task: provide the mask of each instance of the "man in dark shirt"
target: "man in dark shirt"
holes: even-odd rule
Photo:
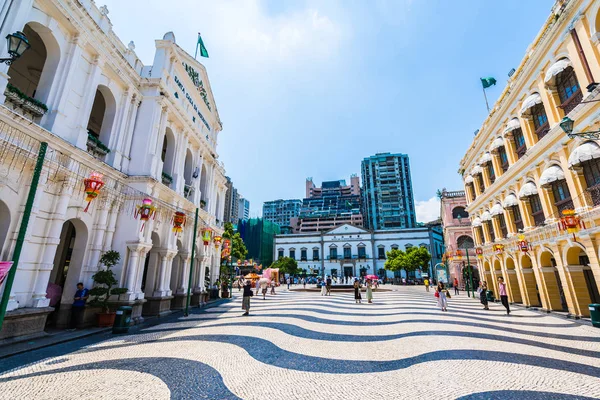
[[[331,295],[330,290],[331,292],[332,282],[331,277],[329,276],[327,276],[326,283],[326,295]]]
[[[251,281],[252,280],[248,279],[245,284],[244,287],[243,296],[242,309],[245,310],[245,313],[241,315],[245,316],[249,315],[250,305],[250,299],[253,295],[253,293],[251,285]]]
[[[74,301],[72,306],[71,313],[70,328],[75,329],[82,323],[83,315],[85,308],[86,303],[89,296],[89,290],[83,287],[85,286],[81,282],[77,284],[77,290],[74,296]]]

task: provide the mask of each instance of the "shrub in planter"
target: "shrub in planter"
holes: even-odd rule
[[[88,303],[92,306],[101,308],[101,313],[97,313],[98,321],[98,326],[112,326],[115,316],[115,311],[111,312],[109,301],[110,296],[123,294],[127,292],[128,288],[113,288],[118,282],[113,271],[110,269],[120,261],[120,252],[110,250],[103,254],[99,261],[99,265],[103,265],[107,268],[100,270],[93,275],[94,286],[90,291],[90,295],[93,299]]]

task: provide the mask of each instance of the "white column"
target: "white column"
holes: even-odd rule
[[[181,273],[176,293],[178,294],[182,294],[186,293],[188,285],[189,276],[190,258],[191,260],[190,253],[181,253],[181,258],[180,260],[182,264],[180,267]]]
[[[153,295],[155,297],[162,297],[171,295],[171,291],[169,288],[170,284],[168,281],[170,280],[172,263],[173,259],[177,253],[171,250],[171,251],[160,251],[161,261],[159,273],[159,280],[157,288]]]
[[[116,227],[117,218],[122,204],[116,200],[110,203],[110,215],[108,221],[108,225],[104,237],[104,241],[102,250],[105,252],[111,250],[113,246],[113,239]]]
[[[131,243],[126,243],[130,251],[128,260],[127,265],[127,276],[126,283],[127,293],[121,296],[121,300],[136,300],[136,279],[140,261],[140,251],[145,248],[141,243],[137,242]]]
[[[148,146],[148,151],[150,151],[152,155],[152,160],[150,170],[154,175],[156,179],[160,181],[162,171],[158,172],[158,166],[160,159],[160,152],[159,145],[162,149],[162,143],[158,139],[164,137],[165,132],[166,128],[167,119],[167,115],[168,107],[163,105],[161,108],[161,113],[159,119],[159,123],[155,134],[151,136],[151,139]]]
[[[117,115],[115,117],[115,122],[113,125],[109,143],[107,145],[112,151],[107,155],[107,163],[118,170],[120,169],[122,160],[122,153],[121,149],[125,134],[124,128],[127,121],[130,105],[130,100],[132,95],[130,89],[124,91],[119,102]]]
[[[132,139],[133,133],[136,123],[139,107],[141,103],[136,94],[134,93],[132,97],[126,124],[124,140],[122,153],[123,159],[121,165],[121,170],[126,172],[128,170],[131,154]]]

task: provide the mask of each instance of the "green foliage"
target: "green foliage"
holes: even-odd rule
[[[39,107],[46,113],[48,109],[47,105],[29,96],[28,96],[16,87],[9,83],[7,85],[7,90],[10,92],[14,93],[20,98],[25,101],[29,102]]]
[[[407,271],[413,271],[417,269],[425,269],[430,261],[431,259],[431,255],[426,247],[412,247],[404,251],[397,249],[392,249],[386,253],[387,258],[383,268],[393,271],[403,270]]]
[[[282,257],[271,264],[270,268],[278,268],[281,274],[288,274],[292,275],[300,273],[296,260],[289,257]]]
[[[96,272],[92,277],[94,284],[94,288],[91,289],[89,293],[93,297],[89,304],[93,306],[102,308],[103,312],[109,312],[109,307],[108,302],[111,295],[118,295],[126,293],[128,289],[126,288],[113,288],[118,282],[111,268],[115,266],[120,260],[120,252],[110,250],[102,255],[99,261],[99,265],[103,265],[107,268]]]
[[[241,237],[239,232],[234,233],[233,225],[229,222],[224,223],[224,228],[223,239],[231,239],[231,252],[232,258],[236,259],[245,260],[247,255],[248,251]]]

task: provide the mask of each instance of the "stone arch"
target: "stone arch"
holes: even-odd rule
[[[456,242],[457,244],[457,248],[462,249],[466,248],[471,249],[469,248],[474,248],[474,243],[472,238],[468,235],[462,235],[457,238]]]
[[[512,302],[518,303],[522,303],[523,301],[521,294],[521,291],[515,265],[515,261],[513,257],[508,254],[505,261],[506,274],[505,278],[511,298]]]
[[[544,289],[547,293],[548,304],[547,306],[551,310],[567,311],[568,309],[564,293],[562,281],[556,267],[556,261],[554,257],[554,253],[543,246],[539,257],[540,275],[544,283]]]
[[[589,265],[589,259],[584,246],[577,242],[573,242],[573,245],[564,250],[564,257],[567,273],[573,283],[574,287],[573,293],[574,297],[574,301],[578,304],[581,314],[587,316],[589,313],[587,305],[591,303],[597,303],[600,299],[600,295],[598,286],[592,271]]]
[[[51,89],[61,58],[61,49],[56,39],[51,30],[38,22],[31,21],[26,24],[23,29],[23,33],[27,36],[31,46],[25,53],[10,66],[8,74],[11,78],[10,83],[29,96],[34,98],[45,104],[48,100]]]
[[[0,260],[4,260],[8,259],[8,255],[9,249],[7,238],[9,237],[10,226],[11,222],[11,215],[8,206],[4,201],[0,200]],[[7,250],[3,252],[3,248],[7,247]]]
[[[163,168],[162,172],[172,177],[173,175],[174,162],[175,158],[176,142],[175,136],[171,128],[167,126],[165,133],[162,146],[161,155],[161,159],[163,163]]]
[[[463,206],[457,206],[452,209],[452,213],[453,219],[457,219],[460,215],[461,218],[469,218],[469,214]]]
[[[160,237],[156,231],[152,231],[151,234],[152,247],[146,254],[142,275],[141,286],[141,291],[145,293],[145,297],[152,297],[154,292],[157,288],[158,280],[158,274],[160,270],[160,257],[159,250],[161,247],[161,242]]]
[[[54,293],[54,296],[50,298],[50,304],[55,307],[55,313],[49,318],[59,326],[66,326],[69,322],[70,311],[74,296],[77,289],[76,284],[83,281],[85,287],[91,287],[91,282],[84,282],[83,267],[87,248],[89,231],[87,225],[80,219],[74,217],[63,222],[59,243],[56,249],[52,270],[49,277],[47,293]]]
[[[94,99],[87,126],[88,134],[93,136],[100,140],[105,146],[109,146],[111,143],[112,130],[117,109],[116,101],[111,89],[104,85],[98,85]]]

